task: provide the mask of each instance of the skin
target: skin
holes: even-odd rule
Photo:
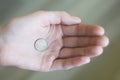
[[[27,15],[25,16],[15,18],[6,24],[1,27],[0,38],[0,65],[5,66],[15,66],[20,68],[25,69],[36,71],[41,71],[46,72],[56,70],[65,70],[80,66],[84,64],[89,63],[91,57],[99,56],[103,51],[103,47],[107,46],[109,42],[108,38],[104,35],[104,30],[101,26],[95,25],[90,25],[81,23],[81,20],[77,17],[72,16],[65,12],[59,11],[53,11],[55,12],[49,11],[39,11]],[[48,47],[47,49],[41,52],[36,50],[34,46],[35,41],[40,38],[42,38],[47,41]]]

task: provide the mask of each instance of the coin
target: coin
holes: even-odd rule
[[[48,46],[46,40],[41,38],[40,38],[36,40],[34,44],[35,49],[41,52],[46,50]]]

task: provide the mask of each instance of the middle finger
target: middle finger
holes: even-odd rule
[[[97,37],[64,37],[63,40],[63,47],[69,47],[67,48],[72,47],[80,47],[93,46],[100,46],[104,47],[108,45],[108,38],[104,36],[101,36]]]

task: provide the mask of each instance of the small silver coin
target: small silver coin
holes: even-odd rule
[[[34,44],[35,49],[41,52],[46,50],[48,46],[46,40],[41,38],[40,38],[36,40]]]

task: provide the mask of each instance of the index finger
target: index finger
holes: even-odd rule
[[[100,36],[104,34],[104,30],[101,26],[95,25],[91,25],[85,24],[79,23],[81,24],[67,26],[65,25],[62,26],[63,35],[66,36]]]

